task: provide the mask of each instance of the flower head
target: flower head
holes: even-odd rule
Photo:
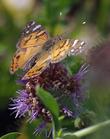
[[[12,99],[13,103],[11,104],[10,105],[10,109],[15,111],[13,112],[16,113],[16,117],[15,115],[16,118],[19,117],[23,116],[28,115],[29,119],[30,123],[31,122],[37,118],[40,118],[38,117],[43,116],[44,119],[48,121],[52,120],[51,119],[51,117],[49,111],[47,111],[43,105],[41,103],[38,97],[33,95],[32,92],[28,92],[27,90],[21,90],[18,92],[18,96],[16,98]]]
[[[38,97],[35,89],[37,85],[41,86],[43,88],[48,91],[55,97],[58,102],[60,109],[61,114],[65,115],[67,117],[71,117],[71,118],[75,117],[77,109],[78,108],[79,110],[79,107],[84,98],[85,98],[83,93],[84,91],[82,88],[81,80],[83,79],[85,74],[87,71],[87,67],[83,65],[77,74],[71,76],[63,65],[59,63],[55,64],[50,64],[50,65],[42,74],[38,76],[28,80],[24,82],[25,81],[20,81],[24,83],[24,88],[25,89],[18,91],[18,96],[14,99],[12,99],[13,103],[10,105],[10,109],[15,110],[13,111],[17,114],[16,115],[15,117],[19,117],[23,116],[28,115],[29,119],[28,121],[31,122],[36,119],[40,117],[42,117],[42,118],[44,122],[36,129],[35,133],[40,133],[40,130],[46,126],[46,123],[51,122],[52,116],[51,118],[51,113],[47,110]]]

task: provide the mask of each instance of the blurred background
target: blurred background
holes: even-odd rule
[[[72,38],[78,38],[85,41],[87,45],[91,50],[87,53],[85,53],[87,60],[91,66],[87,81],[89,83],[89,87],[88,92],[89,92],[89,96],[85,104],[85,108],[89,111],[91,111],[95,114],[94,119],[91,115],[90,119],[94,122],[92,124],[109,119],[110,115],[110,0],[49,0],[1,0],[0,3],[0,136],[13,131],[17,131],[20,127],[21,123],[21,119],[15,119],[13,114],[11,117],[11,112],[8,110],[10,99],[15,95],[16,91],[20,86],[16,84],[17,75],[10,75],[9,70],[10,63],[12,56],[16,49],[16,44],[19,38],[21,31],[28,21],[34,20],[43,25],[48,31],[51,36],[55,36],[55,35],[64,33],[71,34]],[[87,137],[89,139],[104,139],[106,136],[106,139],[110,139],[110,126],[108,130],[108,128],[102,131]],[[77,67],[78,61],[73,61],[76,62],[75,68]]]

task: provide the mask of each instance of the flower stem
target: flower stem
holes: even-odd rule
[[[73,133],[64,133],[63,136],[73,136],[79,138],[83,137],[92,133],[96,132],[96,131],[105,127],[109,125],[110,125],[110,120],[106,120],[108,121],[105,121],[95,125],[81,130]]]

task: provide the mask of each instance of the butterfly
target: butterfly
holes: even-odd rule
[[[34,77],[39,75],[48,67],[50,63],[57,63],[59,62],[68,56],[72,55],[76,55],[82,52],[84,48],[84,41],[69,39],[65,38],[61,35],[51,38],[49,37],[48,33],[42,25],[38,24],[34,21],[30,21],[25,27],[22,32],[19,40],[17,44],[17,49],[12,59],[11,68],[10,67],[10,72],[13,73],[20,68],[24,70],[25,72],[24,76],[23,76],[22,80],[26,80]]]

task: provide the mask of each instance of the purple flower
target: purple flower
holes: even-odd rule
[[[65,116],[69,117],[73,117],[74,119],[74,113],[67,108],[65,107],[66,108],[62,108],[61,111],[64,115],[65,113]]]
[[[27,103],[27,101],[29,97],[27,93],[26,94],[26,90],[22,90],[17,92],[18,94],[17,98],[13,99],[12,98],[12,102],[14,103],[10,104],[10,109],[15,111],[13,112],[17,114],[16,115],[15,118],[23,116],[25,116],[25,114],[29,111],[29,107],[30,107],[29,103]]]
[[[84,95],[85,89],[85,87],[84,89],[81,81],[84,79],[84,76],[87,72],[87,66],[85,65],[83,65],[80,69],[78,73],[72,76],[69,74],[67,70],[62,64],[59,63],[55,64],[50,64],[50,66],[40,75],[32,79],[27,80],[26,82],[20,81],[18,82],[23,83],[25,89],[18,91],[18,94],[16,98],[12,99],[12,104],[10,104],[10,109],[15,111],[13,112],[16,113],[16,118],[19,117],[23,116],[28,115],[28,121],[31,122],[40,117],[44,120],[43,121],[35,131],[34,134],[40,133],[44,127],[45,127],[48,122],[51,122],[52,118],[50,112],[47,110],[38,97],[35,89],[37,85],[39,85],[43,88],[51,93],[56,99],[59,105],[61,114],[62,114],[69,118],[74,118],[81,105],[81,104],[85,98],[85,93]]]
[[[27,114],[29,118],[30,123],[31,122],[37,118],[41,116],[40,115],[46,118],[45,119],[45,120],[50,121],[49,113],[50,115],[49,111],[46,111],[44,107],[40,102],[40,101],[37,96],[32,96],[34,95],[30,92],[25,91],[27,90],[21,90],[18,92],[18,96],[16,98],[12,99],[12,102],[14,103],[10,104],[10,109],[15,111],[13,112],[16,113],[16,117],[15,115],[16,119],[18,117],[25,116]]]
[[[36,135],[41,133],[41,132],[46,126],[46,122],[42,122],[35,130],[34,134]]]

